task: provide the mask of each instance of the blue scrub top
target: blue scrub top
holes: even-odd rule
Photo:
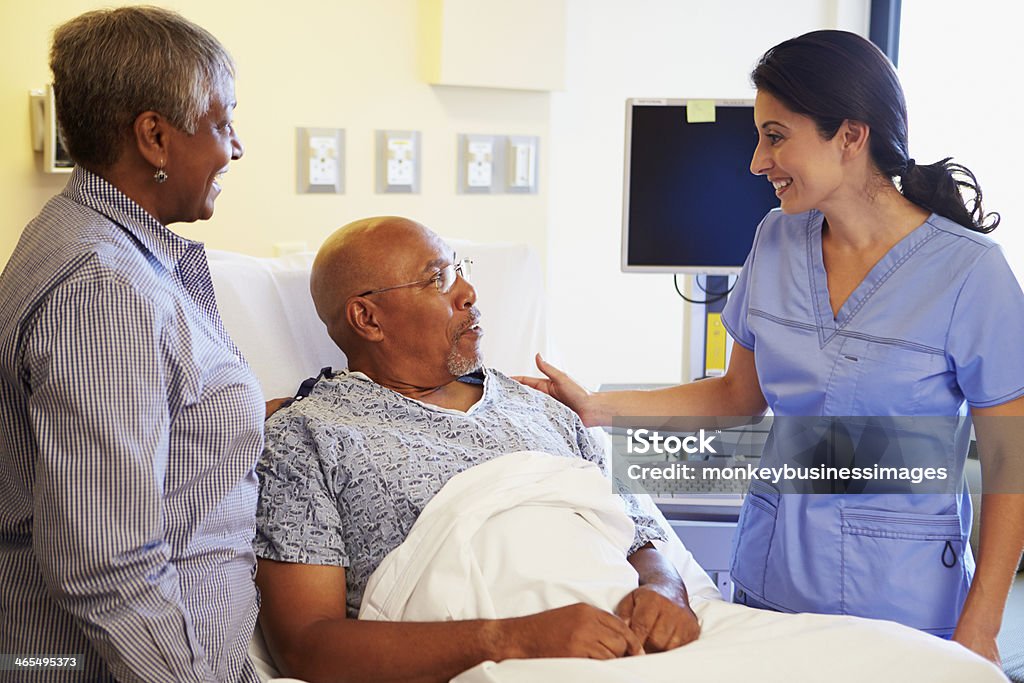
[[[758,379],[770,409],[778,416],[958,416],[966,402],[979,408],[996,405],[1024,396],[1024,294],[998,246],[988,238],[934,214],[892,248],[868,274],[833,317],[821,249],[823,215],[817,211],[788,216],[776,208],[765,217],[722,317],[735,342],[754,352]],[[783,611],[846,614],[889,619],[944,636],[952,634],[973,575],[974,564],[968,543],[971,524],[970,500],[965,490],[947,494],[780,495],[774,487],[756,481],[745,500],[734,543],[732,579],[756,600]],[[962,422],[953,419],[941,458],[962,467],[970,440]]]

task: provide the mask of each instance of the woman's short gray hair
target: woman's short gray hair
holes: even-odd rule
[[[57,115],[66,149],[76,163],[89,168],[107,168],[116,162],[137,116],[144,111],[157,111],[178,128],[194,135],[199,120],[210,108],[213,96],[234,79],[234,63],[228,52],[210,33],[174,12],[156,7],[137,6],[88,12],[60,26],[55,31],[50,56]]]

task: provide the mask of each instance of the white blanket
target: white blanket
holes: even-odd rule
[[[632,536],[632,525],[606,479],[588,462],[536,453],[515,453],[484,463],[453,478],[422,512],[405,543],[390,554],[369,580],[359,618],[390,620],[434,620],[512,617],[582,601],[610,610],[636,585],[636,575],[624,557]],[[693,607],[702,623],[701,639],[671,652],[602,662],[582,659],[538,659],[483,663],[453,679],[459,683],[534,683],[541,681],[592,683],[636,681],[749,681],[786,683],[911,681],[988,683],[1006,680],[998,668],[956,644],[893,623],[849,617],[778,614],[712,600],[695,600]]]

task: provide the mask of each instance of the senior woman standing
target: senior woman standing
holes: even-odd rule
[[[182,239],[165,226],[211,218],[221,175],[244,151],[233,128],[234,66],[230,56],[211,34],[174,13],[154,8],[125,8],[86,13],[56,29],[51,54],[58,117],[67,149],[77,165],[67,185],[26,228],[0,282],[0,652],[30,657],[61,655],[75,660],[47,670],[46,680],[203,681],[257,680],[246,654],[258,607],[251,545],[257,487],[253,466],[262,446],[263,403],[258,383],[221,325],[202,243]]]

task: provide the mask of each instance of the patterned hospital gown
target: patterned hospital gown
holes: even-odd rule
[[[356,617],[368,578],[388,553],[403,542],[422,510],[451,477],[477,464],[514,451],[537,450],[568,457],[581,457],[603,466],[603,453],[576,415],[560,403],[489,368],[482,373],[461,380],[484,384],[483,397],[466,412],[425,404],[378,385],[361,373],[347,371],[317,382],[309,396],[276,413],[266,424],[266,446],[257,468],[261,484],[257,516],[256,554],[275,561],[346,567],[347,612]],[[660,527],[627,496],[627,509],[637,528],[631,552],[651,540],[665,540]]]

